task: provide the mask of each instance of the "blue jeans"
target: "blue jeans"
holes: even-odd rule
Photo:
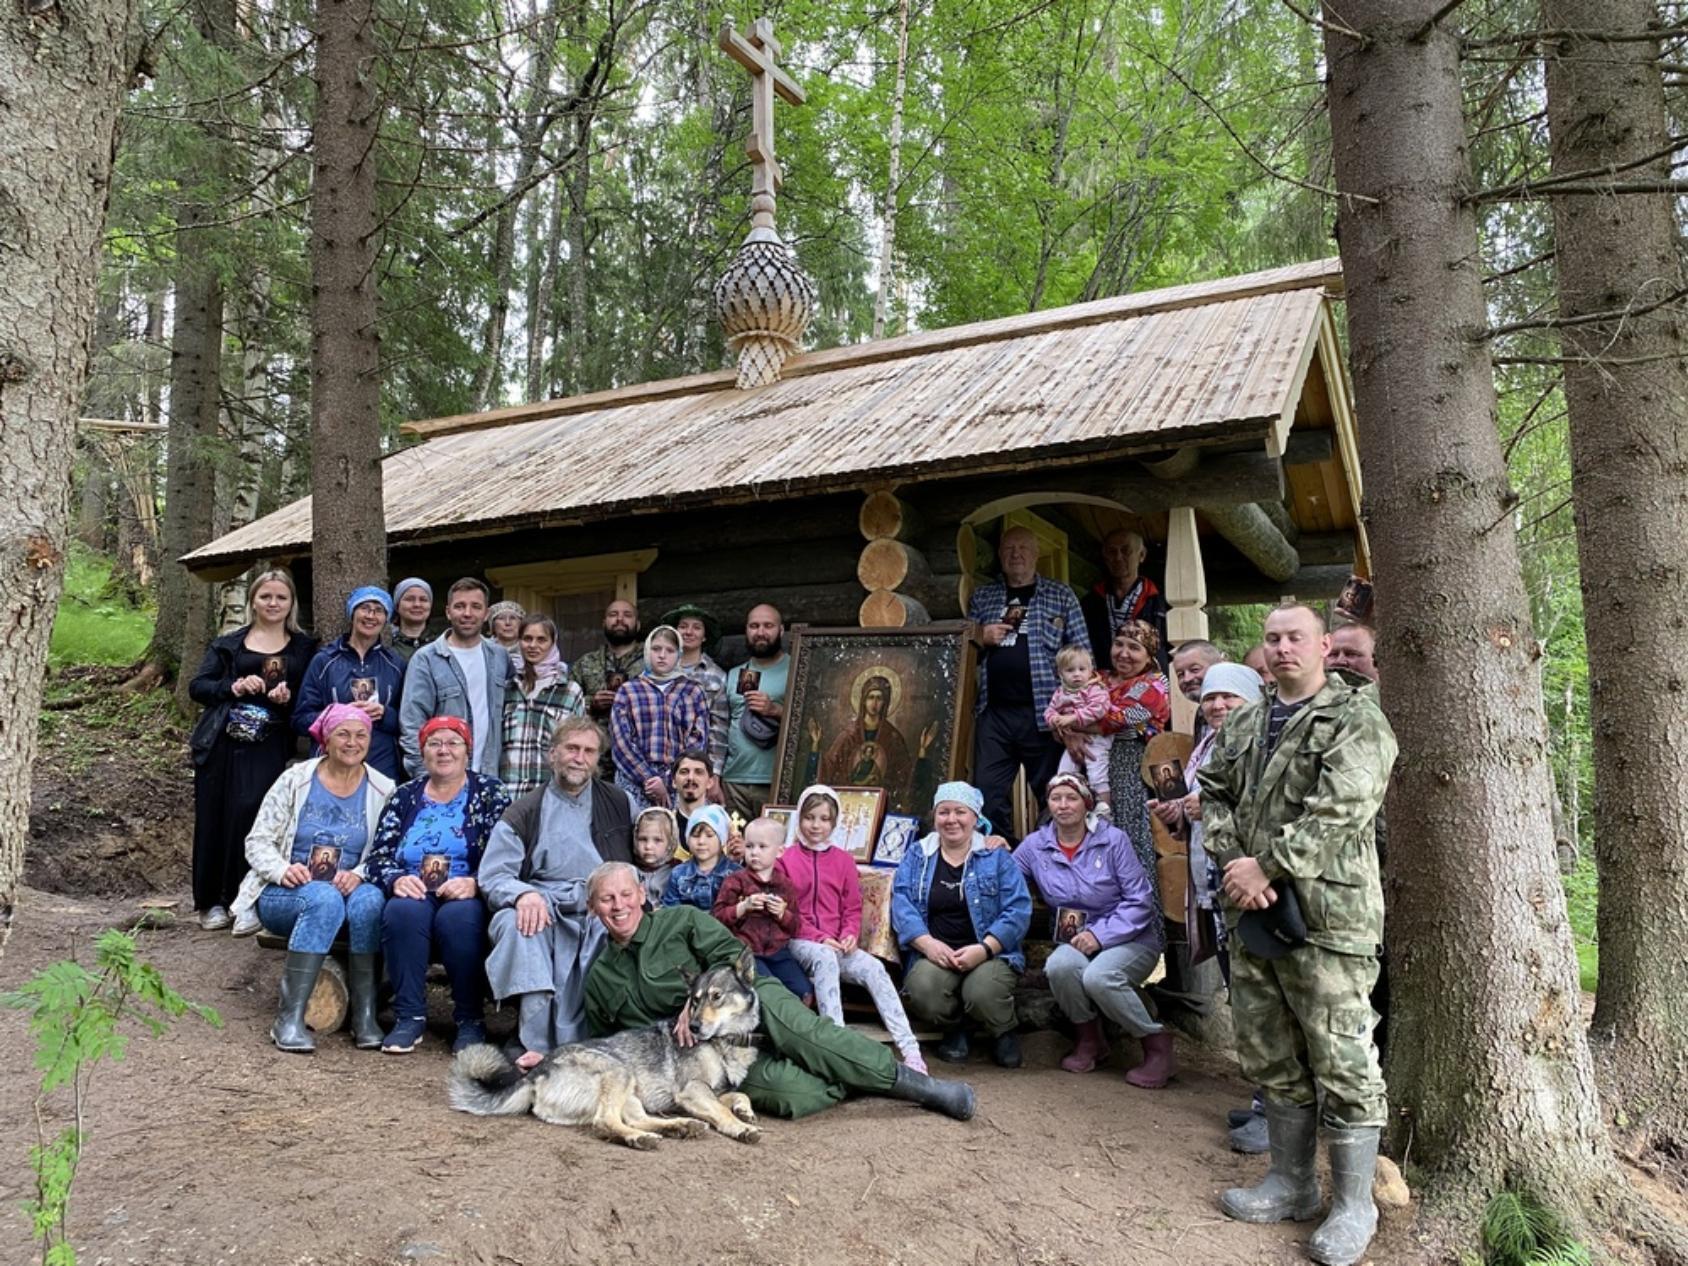
[[[308,953],[329,953],[342,926],[347,925],[350,953],[371,955],[380,949],[381,913],[385,899],[379,888],[369,883],[360,884],[345,898],[328,882],[314,880],[294,888],[271,884],[263,888],[257,903],[257,912],[265,929],[278,936],[287,936],[289,951]]]
[[[419,899],[395,897],[384,905],[381,921],[384,962],[394,993],[395,1017],[400,1020],[426,1017],[426,974],[430,960],[439,961],[445,968],[452,989],[455,1022],[480,1021],[484,1013],[487,910],[479,897],[443,901],[431,894]]]

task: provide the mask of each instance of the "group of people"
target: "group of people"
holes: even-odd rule
[[[1119,532],[1103,543],[1108,578],[1083,598],[1037,572],[1037,538],[1010,527],[997,545],[1002,577],[975,590],[968,612],[980,651],[974,780],[939,787],[926,835],[908,848],[894,876],[889,916],[902,962],[887,964],[861,948],[862,888],[853,858],[836,844],[840,798],[823,783],[802,792],[792,827],[765,815],[789,668],[779,611],[763,604],[746,616],[747,662],[726,671],[709,655],[721,632],[708,612],[683,606],[641,638],[636,608],[618,600],[604,612],[603,643],[565,666],[552,621],[491,600],[482,581],[461,579],[446,592],[446,631],[426,637],[433,591],[420,579],[357,590],[347,602],[348,633],[319,649],[299,627],[287,573],[264,572],[249,587],[250,623],[213,643],[190,690],[207,709],[196,730],[195,902],[204,925],[288,938],[274,1043],[286,1052],[314,1049],[303,1011],[325,957],[345,933],[352,1038],[359,1047],[407,1053],[426,1035],[424,982],[430,962],[442,963],[451,984],[457,1049],[483,1040],[487,996],[515,1005],[522,1068],[560,1044],[655,1016],[668,987],[651,982],[728,944],[753,951],[771,1046],[747,1090],[759,1110],[799,1117],[855,1091],[894,1094],[961,1117],[972,1113],[971,1090],[929,1077],[913,1023],[938,1028],[937,1057],[961,1064],[981,1040],[1000,1067],[1021,1066],[1015,1003],[1035,893],[1066,922],[1043,970],[1076,1039],[1060,1066],[1087,1074],[1108,1056],[1106,1023],[1140,1044],[1128,1083],[1157,1089],[1175,1073],[1174,1039],[1141,992],[1167,945],[1150,816],[1188,841],[1192,910],[1227,970],[1242,1066],[1260,1091],[1233,1131],[1233,1145],[1273,1155],[1264,1183],[1224,1193],[1225,1213],[1251,1222],[1311,1217],[1322,1209],[1313,1156],[1323,1121],[1337,1200],[1310,1245],[1316,1261],[1357,1262],[1376,1225],[1369,1184],[1385,1107],[1370,1004],[1381,960],[1382,904],[1374,830],[1395,747],[1376,700],[1373,636],[1363,624],[1327,631],[1321,614],[1294,603],[1274,610],[1244,664],[1202,640],[1166,646],[1164,601],[1141,567],[1142,537]],[[1139,771],[1149,741],[1169,728],[1173,686],[1200,709],[1182,795],[1147,787]],[[896,1049],[860,1049],[843,1026],[842,983],[866,989]],[[1045,810],[1037,828],[1015,841],[1010,792],[1021,770]],[[378,962],[392,985],[394,1023],[383,1032],[376,1018]],[[296,734],[311,738],[311,758],[289,766]]]

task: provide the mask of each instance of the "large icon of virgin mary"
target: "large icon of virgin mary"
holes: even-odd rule
[[[819,766],[819,781],[838,786],[873,786],[901,788],[908,785],[914,767],[905,737],[890,719],[902,697],[903,687],[899,676],[893,671],[876,665],[861,672],[852,684],[850,701],[854,721],[826,747]],[[819,725],[814,723],[812,738],[816,748],[820,747]]]

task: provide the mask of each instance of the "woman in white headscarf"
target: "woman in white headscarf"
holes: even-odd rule
[[[707,749],[710,723],[709,701],[703,688],[688,678],[679,665],[681,638],[676,628],[661,624],[646,637],[644,652],[645,671],[619,688],[611,708],[610,731],[618,785],[631,797],[635,813],[652,804],[665,807],[674,804],[672,777],[677,759],[688,750]]]

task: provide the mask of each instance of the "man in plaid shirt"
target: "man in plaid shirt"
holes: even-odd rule
[[[1067,585],[1037,574],[1038,543],[1026,527],[1005,529],[997,546],[1003,580],[982,585],[973,593],[967,614],[982,650],[979,674],[973,779],[985,796],[985,814],[997,832],[1011,835],[1013,821],[1011,795],[1016,774],[1023,768],[1034,796],[1040,804],[1048,781],[1058,766],[1062,746],[1049,735],[1043,717],[1058,682],[1054,656],[1064,646],[1090,644],[1084,618],[1077,598]]]

